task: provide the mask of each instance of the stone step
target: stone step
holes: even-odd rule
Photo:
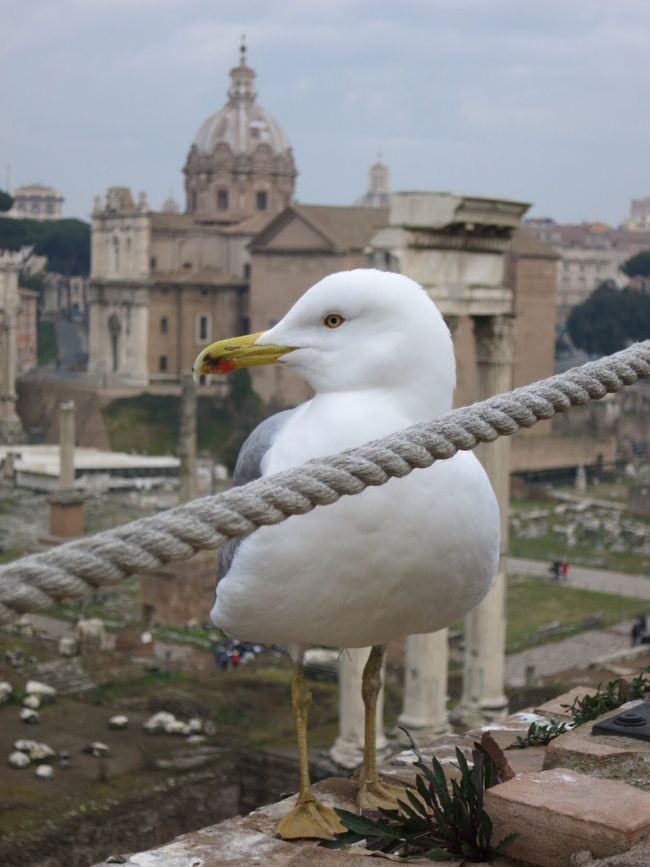
[[[80,660],[76,658],[59,660],[33,665],[30,676],[34,679],[39,680],[57,690],[60,695],[67,695],[87,691],[93,689],[97,686],[83,669]]]

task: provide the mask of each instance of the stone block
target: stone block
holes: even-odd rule
[[[618,779],[638,788],[650,791],[650,742],[616,735],[595,735],[591,734],[594,723],[614,716],[641,703],[640,701],[633,701],[625,704],[616,710],[607,712],[596,720],[580,726],[556,738],[547,746],[544,767],[549,769],[561,766],[600,778],[609,779]]]
[[[514,743],[519,736],[524,737],[533,721],[542,724],[550,722],[548,718],[539,714],[525,711],[521,711],[470,730],[465,736],[473,741],[480,741],[484,732],[489,732],[500,747],[505,750]]]
[[[609,780],[595,782],[593,778],[564,768],[522,775],[486,791],[485,806],[494,824],[494,839],[498,841],[514,831],[519,835],[507,849],[507,856],[541,867],[568,867],[572,854],[586,850],[598,858],[625,852],[650,833],[650,795],[621,782]]]
[[[457,765],[455,751],[457,747],[461,749],[466,758],[470,760],[475,738],[450,734],[441,736],[433,741],[427,746],[419,749],[424,761],[429,766],[432,756],[438,759],[448,779],[456,779],[460,777],[460,772]],[[393,756],[381,765],[379,770],[382,775],[392,778],[407,785],[414,785],[416,776],[419,772],[415,765],[416,757],[411,749],[406,749]]]
[[[516,775],[542,771],[544,767],[546,747],[542,746],[532,746],[522,749],[508,749],[506,755],[509,763]]]
[[[570,721],[572,718],[568,710],[564,705],[571,706],[577,698],[582,698],[588,695],[594,695],[597,691],[594,687],[579,685],[569,691],[554,698],[536,708],[535,712],[548,718],[563,721]]]

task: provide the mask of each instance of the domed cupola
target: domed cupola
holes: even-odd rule
[[[288,205],[292,197],[297,173],[291,149],[282,128],[257,102],[254,86],[255,71],[246,64],[246,47],[242,44],[240,51],[240,64],[230,71],[231,82],[227,105],[204,121],[195,137],[184,168],[186,192],[186,211],[202,219],[227,223],[237,222],[260,213],[272,217]]]

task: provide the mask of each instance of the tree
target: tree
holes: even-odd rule
[[[603,355],[619,351],[634,341],[647,339],[650,335],[650,297],[628,288],[619,289],[613,281],[606,281],[596,288],[586,300],[572,309],[567,322],[569,334],[575,346],[591,354]]]
[[[630,277],[650,277],[650,250],[644,250],[633,256],[620,266],[621,271]]]
[[[7,192],[1,189],[0,190],[0,213],[10,210],[14,203],[13,197]]]
[[[24,247],[33,247],[36,254],[47,256],[47,271],[68,276],[73,275],[87,276],[90,268],[90,227],[88,223],[75,219],[54,220],[41,222],[28,219],[13,219],[0,216],[0,249],[18,250]]]

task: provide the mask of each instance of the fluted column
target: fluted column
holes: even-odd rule
[[[510,481],[510,437],[501,437],[492,443],[481,445],[475,450],[489,477],[498,501],[501,524],[500,558],[495,584],[485,600],[465,618],[465,653],[463,695],[455,714],[464,724],[472,724],[496,718],[507,711],[507,700],[504,691],[505,643],[506,614],[505,609],[505,558],[507,554]],[[479,400],[511,390],[512,386],[513,339],[513,318],[506,316],[474,317],[474,330],[477,365]]]
[[[397,723],[407,729],[415,741],[420,745],[449,730],[449,721],[446,706],[447,700],[448,644],[448,630],[444,629],[434,633],[409,636],[406,641],[405,678],[403,708]]]
[[[330,751],[330,758],[339,765],[348,769],[355,768],[362,764],[363,753],[365,712],[361,692],[362,674],[370,652],[370,648],[342,650],[339,666],[339,734]],[[378,754],[387,748],[387,740],[384,733],[383,717],[384,703],[384,689],[382,685],[377,702],[377,720],[376,741]],[[385,664],[382,670],[382,681],[384,677]]]

